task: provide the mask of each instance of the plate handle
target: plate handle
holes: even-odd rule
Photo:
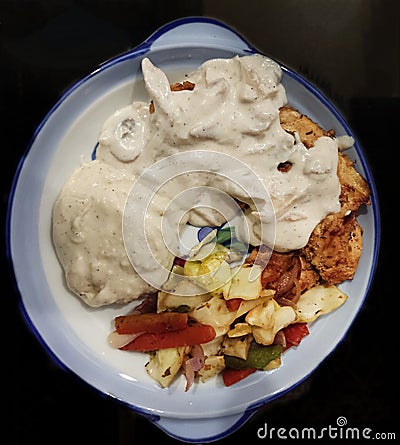
[[[156,420],[149,419],[158,427],[172,437],[186,442],[199,443],[212,442],[223,438],[233,433],[241,427],[254,414],[255,410],[250,410],[243,413],[220,417],[213,418],[193,419],[178,419],[166,417],[161,417]]]
[[[221,47],[227,49],[240,50],[245,52],[254,53],[256,50],[232,28],[224,23],[211,18],[201,17],[189,17],[176,20],[167,24],[159,29],[146,40],[144,44],[153,50],[165,47],[182,46],[194,47],[209,46]]]

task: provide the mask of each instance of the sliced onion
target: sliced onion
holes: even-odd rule
[[[147,313],[156,312],[157,306],[157,294],[148,294],[143,296],[144,298],[142,302],[137,306],[136,306],[132,312],[134,314],[138,313],[139,314]]]
[[[291,300],[293,303],[297,303],[300,297],[301,293],[301,285],[299,279],[295,279],[294,285],[295,287],[295,291],[292,297],[291,296]]]
[[[274,344],[276,345],[280,345],[286,348],[286,337],[283,331],[281,329],[276,335],[274,340]]]
[[[297,309],[297,305],[290,299],[285,297],[278,297],[280,298],[275,298],[276,302],[281,306],[290,306],[294,309],[296,310]]]
[[[301,272],[301,264],[300,260],[298,256],[293,257],[294,264],[290,270],[283,273],[279,279],[276,285],[276,293],[278,297],[287,296],[286,294],[292,290],[295,285],[295,281],[298,280]]]
[[[183,372],[185,376],[186,380],[186,384],[185,391],[188,391],[192,385],[194,381],[195,376],[195,372],[199,371],[204,367],[205,357],[203,349],[200,345],[194,345],[190,352],[191,358],[186,359],[183,364]]]
[[[124,346],[128,344],[136,338],[143,334],[144,332],[137,333],[131,334],[120,334],[116,331],[114,331],[109,334],[107,339],[110,346],[116,349],[122,348]]]
[[[194,382],[195,374],[194,368],[192,365],[191,360],[193,359],[187,359],[183,364],[183,372],[185,376],[186,380],[185,392],[186,391],[188,391]]]

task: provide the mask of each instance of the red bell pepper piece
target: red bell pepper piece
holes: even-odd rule
[[[297,346],[305,336],[309,334],[307,323],[295,323],[283,328],[283,332],[285,336],[286,340],[286,350],[292,346]]]
[[[222,373],[223,383],[224,381],[225,386],[230,386],[242,380],[250,375],[256,371],[256,368],[234,369],[229,368],[225,368]]]
[[[217,334],[212,326],[200,324],[188,325],[183,329],[160,333],[144,333],[136,338],[126,345],[121,348],[123,350],[148,351],[185,346],[191,346],[206,343],[214,339]]]

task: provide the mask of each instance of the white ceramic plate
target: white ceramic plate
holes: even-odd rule
[[[148,417],[158,426],[172,436],[188,442],[205,442],[219,439],[237,430],[258,407],[287,392],[309,376],[342,340],[362,305],[367,294],[376,265],[379,240],[379,214],[373,178],[357,141],[348,154],[357,162],[357,170],[367,178],[372,190],[372,204],[360,215],[359,220],[364,230],[364,249],[355,279],[341,286],[351,297],[341,308],[328,316],[319,318],[310,328],[311,334],[304,339],[299,347],[290,349],[284,354],[282,367],[272,372],[258,372],[228,389],[218,378],[204,384],[195,385],[185,393],[183,377],[167,389],[162,390],[145,372],[146,354],[124,354],[109,347],[106,341],[114,317],[121,314],[121,307],[89,309],[68,291],[51,241],[51,214],[52,206],[64,182],[78,165],[82,156],[89,159],[97,140],[102,122],[117,109],[135,100],[146,100],[140,73],[140,61],[145,55],[165,71],[172,81],[179,81],[169,74],[191,72],[207,59],[249,54],[257,51],[239,35],[224,24],[205,18],[188,18],[171,23],[160,29],[140,46],[105,63],[69,89],[47,115],[35,133],[29,149],[19,165],[10,197],[8,220],[8,247],[27,322],[56,360],[98,390],[124,403]],[[334,106],[306,80],[283,66],[283,80],[289,103],[328,129],[334,128],[337,135],[353,133]]]

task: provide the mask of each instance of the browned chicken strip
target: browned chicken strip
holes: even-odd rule
[[[323,136],[334,137],[334,131],[332,130],[326,131],[308,117],[290,106],[285,106],[280,108],[280,122],[283,129],[292,134],[296,133],[299,135],[300,139],[307,148],[311,148],[319,137]]]
[[[346,280],[352,279],[357,268],[362,249],[362,230],[356,218],[356,214],[353,212],[346,216],[342,217],[337,214],[333,214],[326,217],[314,230],[306,247],[302,248],[302,253],[305,257],[318,271],[322,279],[329,284],[338,284]]]
[[[366,181],[354,168],[354,162],[345,154],[339,151],[338,175],[341,186],[340,200],[341,204],[341,209],[338,213],[329,215],[317,225],[312,234],[307,245],[301,251],[301,256],[316,269],[323,280],[328,284],[338,284],[345,280],[352,279],[357,268],[362,249],[362,230],[357,220],[357,212],[361,205],[370,203],[370,190]],[[297,132],[303,143],[311,150],[317,138],[324,136],[334,137],[334,131],[326,131],[308,117],[289,107],[282,107],[280,111],[281,126],[287,131],[291,133]]]
[[[300,261],[300,274],[296,279],[302,292],[321,282],[329,284],[338,284],[353,277],[358,265],[362,250],[362,230],[357,220],[357,212],[361,205],[370,203],[370,190],[366,181],[354,168],[354,163],[346,154],[338,152],[338,175],[341,186],[341,193],[339,198],[341,203],[341,210],[334,214],[329,215],[317,225],[310,237],[308,244],[302,249],[296,253],[282,254],[271,252],[265,245],[254,249],[247,259],[247,263],[256,263],[265,268],[263,272],[263,286],[268,288],[277,289],[281,279],[293,266],[292,258],[298,257]],[[287,106],[280,109],[280,119],[282,127],[292,134],[297,133],[304,144],[311,149],[318,138],[322,136],[334,137],[334,131],[326,131],[308,117]]]
[[[338,175],[341,186],[340,203],[341,201],[341,209],[340,213],[344,215],[351,211],[357,212],[360,207],[364,204],[370,204],[370,190],[366,180],[354,169],[354,162],[345,154],[339,151]]]
[[[350,210],[355,212],[362,204],[370,204],[370,190],[366,181],[354,168],[354,162],[345,154],[339,151],[338,175],[341,186],[341,191],[340,200],[342,207],[340,212],[344,214]],[[296,131],[306,148],[311,148],[319,137],[323,136],[334,137],[335,134],[333,130],[326,131],[308,117],[291,107],[285,106],[280,109],[280,120],[282,128],[293,135]]]

